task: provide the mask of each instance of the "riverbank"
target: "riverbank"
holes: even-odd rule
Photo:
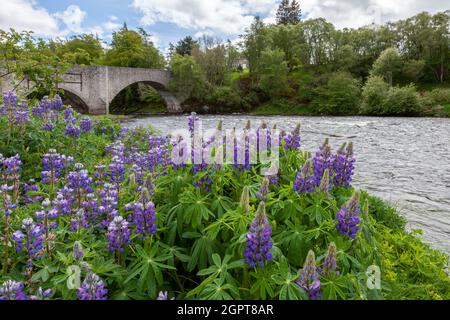
[[[2,198],[18,205],[10,206],[3,200],[2,207],[10,213],[2,218],[2,233],[11,236],[13,246],[20,246],[21,251],[12,251],[9,246],[0,245],[2,269],[0,284],[12,280],[25,285],[21,290],[28,296],[34,295],[36,288],[51,289],[53,299],[86,299],[83,289],[93,280],[100,291],[96,298],[123,299],[155,299],[160,291],[168,291],[168,298],[185,299],[301,299],[318,298],[311,290],[297,281],[297,271],[312,268],[317,275],[321,299],[450,299],[450,279],[445,271],[449,263],[448,256],[431,248],[420,239],[418,231],[406,232],[404,219],[391,207],[377,198],[348,186],[349,176],[342,180],[333,178],[328,189],[325,171],[319,188],[303,189],[301,171],[308,176],[306,153],[298,149],[296,132],[291,132],[283,142],[278,179],[267,181],[257,174],[259,167],[233,166],[196,168],[189,165],[173,166],[169,163],[171,146],[164,138],[143,130],[127,130],[108,118],[101,117],[92,121],[66,110],[56,118],[54,109],[41,114],[35,108],[28,121],[9,126],[7,116],[0,117],[1,135],[0,151],[7,174],[0,175],[11,188],[2,188]],[[261,222],[267,230],[266,253],[257,258],[254,266],[248,240]],[[78,290],[65,287],[67,265],[81,265],[82,288]],[[366,286],[366,270],[373,265],[380,267],[382,283],[380,289],[372,290]],[[20,234],[27,234],[27,218],[32,218],[36,224],[30,243],[23,242]],[[341,156],[351,159],[360,155],[355,148],[355,156],[348,147]],[[333,166],[328,173],[332,178],[341,170],[352,168]],[[338,212],[346,212],[357,219],[347,220]],[[210,286],[225,286],[219,295]],[[46,119],[55,119],[51,128],[44,126]],[[316,173],[318,166],[318,158],[313,161]],[[148,223],[141,225],[143,215]],[[345,228],[352,223],[351,233]],[[329,152],[335,155],[335,145]],[[10,109],[15,114],[17,106]]]

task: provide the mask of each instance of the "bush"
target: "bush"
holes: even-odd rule
[[[369,77],[362,91],[362,98],[361,113],[368,115],[382,115],[386,112],[383,110],[385,98],[389,90],[389,86],[383,79],[381,76],[373,76]]]
[[[361,92],[358,81],[352,77],[349,73],[343,72],[337,72],[330,76],[325,86],[321,86],[314,90],[313,107],[319,113],[324,114],[341,115],[354,114],[358,112],[360,101],[360,96]]]
[[[394,115],[405,116],[416,115],[420,114],[422,109],[420,99],[415,87],[413,85],[409,85],[404,87],[391,87],[384,102],[384,109],[387,115]]]
[[[429,94],[429,96],[431,100],[435,105],[439,105],[441,106],[445,105],[450,104],[450,89],[446,88],[437,88],[432,90]]]
[[[241,97],[238,92],[231,87],[223,86],[221,87],[217,87],[209,99],[209,103],[216,106],[216,110],[221,112],[228,111],[236,111],[240,110],[243,102]]]

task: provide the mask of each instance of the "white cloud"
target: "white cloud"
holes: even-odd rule
[[[27,30],[28,31],[33,31],[40,36],[49,36],[47,35],[55,36],[59,33],[58,22],[46,9],[38,7],[37,3],[33,0],[10,0],[6,1],[2,1],[0,12],[0,29],[6,29],[13,28],[19,31]]]
[[[183,28],[198,30],[213,30],[225,34],[237,34],[243,31],[252,22],[254,13],[267,14],[276,3],[272,0],[169,0],[133,0],[132,6],[143,14],[140,22],[145,25],[151,25],[160,22],[168,22],[173,23]]]
[[[55,13],[54,16],[59,19],[66,25],[68,31],[76,33],[80,33],[83,32],[83,28],[81,26],[82,22],[84,21],[87,16],[86,12],[80,9],[80,7],[76,5],[69,5],[65,11]]]
[[[423,11],[427,11],[433,13],[450,9],[448,2],[439,0],[430,0],[426,1],[420,0],[404,0],[400,1],[386,0],[328,0],[324,1],[318,0],[304,0],[300,2],[302,10],[306,14],[308,18],[314,18],[323,17],[334,24],[338,28],[350,27],[355,28],[374,23],[381,24],[388,22],[407,18]]]

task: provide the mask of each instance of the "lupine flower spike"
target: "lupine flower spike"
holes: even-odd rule
[[[268,262],[272,260],[272,256],[271,251],[272,247],[271,230],[265,211],[265,202],[260,202],[256,215],[247,233],[247,243],[244,252],[245,262],[252,268],[257,266],[264,267],[265,262]]]
[[[336,227],[339,233],[339,234],[350,237],[350,238],[354,239],[359,229],[360,217],[359,196],[356,192],[352,197],[347,204],[343,205],[336,215],[337,223]]]
[[[305,290],[311,300],[315,300],[321,297],[320,291],[321,287],[321,283],[319,278],[319,274],[317,271],[314,252],[311,249],[308,254],[302,270],[301,269],[300,277],[295,281],[301,288]]]

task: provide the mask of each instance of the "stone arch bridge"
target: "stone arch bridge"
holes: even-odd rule
[[[171,74],[169,70],[154,69],[101,66],[76,66],[65,73],[62,78],[64,80],[58,84],[58,88],[64,90],[71,101],[76,101],[77,107],[86,113],[93,114],[109,114],[109,106],[113,99],[125,88],[135,83],[142,82],[150,85],[156,89],[165,101],[169,112],[181,112],[182,110],[179,102],[173,94],[167,91],[167,86],[171,78]],[[3,84],[2,91],[10,90],[12,85],[7,82]],[[21,86],[32,86],[29,81],[25,80],[21,83]]]

